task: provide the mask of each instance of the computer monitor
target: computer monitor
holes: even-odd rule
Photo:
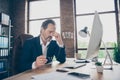
[[[94,61],[97,61],[98,56],[98,52],[100,48],[101,42],[102,42],[106,52],[106,57],[104,61],[104,65],[105,63],[107,58],[107,56],[110,61],[109,65],[110,64],[111,65],[109,69],[112,70],[112,66],[113,64],[112,59],[106,47],[104,42],[102,41],[103,31],[103,27],[98,13],[97,12],[96,10],[95,12],[92,28],[91,32],[90,34],[88,30],[87,32],[87,27],[86,27],[82,30],[80,31],[84,32],[90,36],[89,45],[88,43],[87,53],[86,60],[91,59]],[[78,63],[83,62],[85,61],[81,61],[77,60],[76,62]],[[81,35],[81,32],[78,33]],[[83,34],[82,35],[83,37]]]
[[[95,13],[93,22],[92,29],[90,34],[90,38],[87,50],[87,54],[86,59],[92,59],[98,56],[98,52],[100,48],[101,43],[103,34],[103,29],[101,21],[99,17],[99,15],[96,10]]]

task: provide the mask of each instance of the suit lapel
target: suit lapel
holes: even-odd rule
[[[40,37],[39,35],[36,39],[36,44],[37,52],[38,52],[37,54],[39,57],[42,53],[42,46],[40,44]]]

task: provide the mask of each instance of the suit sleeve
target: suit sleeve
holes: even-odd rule
[[[55,50],[55,54],[56,60],[60,62],[60,63],[64,63],[66,61],[66,57],[65,46],[63,47],[59,47],[57,43],[56,42]]]

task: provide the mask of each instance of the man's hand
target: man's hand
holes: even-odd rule
[[[57,42],[61,45],[63,45],[63,42],[60,34],[56,32],[54,32],[53,36],[55,37],[56,41],[59,41]]]
[[[45,64],[47,61],[46,57],[42,55],[43,56],[39,56],[36,58],[35,65],[36,69],[37,68],[42,66],[45,65]]]

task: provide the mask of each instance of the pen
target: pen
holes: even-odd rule
[[[52,61],[52,57],[48,57],[48,61]]]

